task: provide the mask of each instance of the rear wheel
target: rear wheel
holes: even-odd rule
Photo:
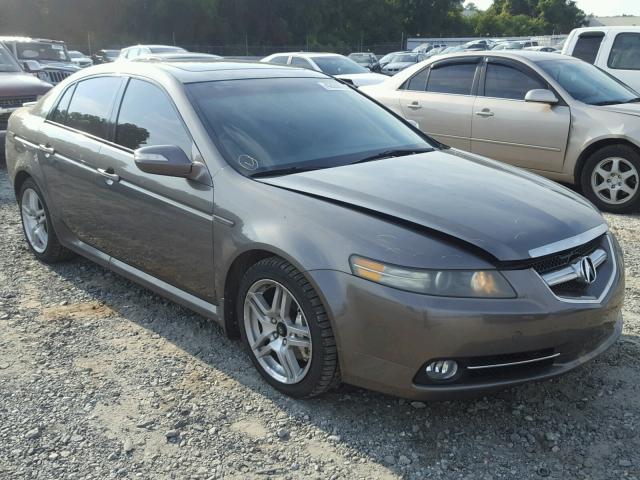
[[[249,269],[241,282],[237,308],[242,339],[255,366],[266,381],[281,392],[296,398],[311,397],[322,393],[339,383],[340,379],[335,339],[325,310],[316,292],[303,275],[287,261],[277,257],[270,257],[260,261]]]
[[[631,147],[624,145],[611,145],[597,151],[588,159],[582,172],[581,183],[583,192],[600,210],[616,213],[626,213],[638,209],[640,205],[640,155]]]
[[[32,179],[27,179],[21,186],[19,197],[19,204],[23,229],[29,248],[34,255],[40,260],[47,263],[54,263],[66,260],[72,256],[72,252],[61,245],[52,227],[49,212],[40,189]]]

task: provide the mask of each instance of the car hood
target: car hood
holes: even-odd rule
[[[334,77],[338,78],[352,81],[355,86],[360,86],[373,85],[385,81],[389,77],[376,73],[361,73],[357,74],[349,74],[337,75]]]
[[[590,106],[591,108],[595,108],[599,110],[604,110],[616,113],[636,116],[640,116],[640,103],[632,103],[630,104],[622,104],[607,106]]]
[[[434,151],[426,153],[276,177],[260,178],[261,182],[358,209],[370,215],[398,221],[413,228],[435,231],[482,250],[500,262],[523,260],[541,255],[531,251],[581,234],[606,224],[601,215],[588,201],[564,187],[533,174],[493,161],[461,152]]]
[[[14,73],[0,73],[0,96],[5,97],[17,97],[39,95],[46,93],[53,86],[32,75],[19,72]]]

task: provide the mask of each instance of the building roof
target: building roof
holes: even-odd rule
[[[612,16],[608,17],[588,17],[588,27],[596,27],[607,26],[611,27],[622,26],[640,26],[640,16]]]

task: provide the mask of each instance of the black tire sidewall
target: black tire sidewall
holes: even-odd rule
[[[637,171],[640,173],[640,155],[631,147],[624,145],[612,145],[600,149],[590,156],[582,170],[581,177],[581,186],[583,194],[602,211],[614,213],[627,213],[635,211],[640,207],[640,187],[636,193],[628,201],[622,204],[616,205],[609,204],[599,199],[591,186],[591,178],[594,169],[599,162],[607,158],[616,157],[623,158],[633,164]]]
[[[316,319],[317,311],[311,303],[305,292],[300,285],[280,268],[259,263],[248,270],[241,282],[238,293],[236,309],[238,316],[239,328],[243,344],[256,368],[267,382],[276,389],[294,398],[303,398],[311,395],[317,384],[321,381],[323,369],[323,358],[325,354],[322,333]],[[244,300],[249,289],[255,282],[265,279],[273,280],[283,285],[291,292],[302,309],[311,333],[312,345],[312,356],[311,365],[304,379],[296,384],[284,384],[271,377],[261,366],[250,347],[247,336],[244,320]]]

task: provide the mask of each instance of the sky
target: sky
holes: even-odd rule
[[[577,6],[588,14],[594,14],[597,16],[610,16],[626,14],[640,16],[640,0],[576,0]],[[480,9],[486,9],[492,4],[492,0],[472,0]]]

